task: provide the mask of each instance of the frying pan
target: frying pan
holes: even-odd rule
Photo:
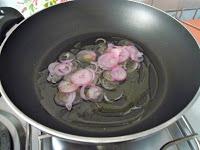
[[[68,140],[91,143],[103,143],[120,142],[139,138],[150,135],[166,127],[176,121],[195,101],[199,97],[200,73],[199,67],[200,65],[200,56],[198,46],[196,42],[192,36],[179,22],[163,12],[150,6],[130,1],[120,0],[76,0],[66,3],[57,5],[35,14],[27,19],[23,20],[8,33],[1,47],[0,63],[1,71],[0,75],[1,83],[0,89],[2,95],[11,108],[21,117],[29,123],[45,132]],[[144,53],[151,61],[156,71],[158,83],[154,98],[147,109],[146,114],[143,118],[135,123],[129,123],[128,126],[123,125],[123,128],[108,128],[103,127],[99,129],[85,125],[78,128],[71,126],[62,121],[62,116],[58,117],[52,115],[51,110],[47,111],[41,103],[42,98],[38,93],[38,88],[36,82],[38,72],[47,67],[49,63],[53,62],[56,58],[63,50],[63,48],[78,41],[83,41],[91,38],[102,37],[108,37],[115,36],[124,37],[133,41],[142,47]],[[22,16],[18,12],[15,16],[12,12],[9,16],[10,18],[6,20],[6,11],[4,11],[5,18],[1,23],[1,38],[5,35],[5,31],[16,22],[22,20]]]

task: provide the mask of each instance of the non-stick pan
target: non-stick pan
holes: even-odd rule
[[[177,120],[195,101],[199,97],[200,73],[200,55],[197,43],[192,36],[179,22],[163,12],[150,6],[126,0],[76,0],[66,3],[57,5],[35,14],[27,19],[23,20],[8,33],[1,47],[0,64],[1,70],[0,74],[1,84],[0,89],[2,95],[13,110],[27,122],[48,133],[56,136],[70,140],[93,143],[104,143],[125,141],[149,135],[158,131],[166,127]],[[43,103],[44,98],[39,94],[37,81],[38,77],[38,73],[47,68],[50,63],[56,60],[57,56],[69,46],[79,41],[85,41],[98,37],[102,37],[106,38],[115,37],[122,37],[133,41],[144,54],[151,62],[156,73],[156,78],[152,78],[150,84],[155,85],[154,96],[149,103],[142,118],[132,122],[127,122],[117,127],[115,125],[107,127],[105,124],[98,126],[87,124],[81,124],[78,126],[71,125],[65,118],[64,122],[62,116],[67,112],[64,109],[57,114],[54,113],[57,107],[49,107],[51,97],[49,97],[49,103]],[[4,30],[0,32],[4,34],[7,26],[13,24],[13,20],[18,21],[21,19],[19,13],[17,17],[10,15],[10,19],[4,20],[0,23]],[[112,118],[106,122],[112,122]],[[6,17],[6,11],[4,11],[5,19]]]

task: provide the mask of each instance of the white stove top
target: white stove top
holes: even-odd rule
[[[200,97],[194,104],[186,113],[185,115],[192,126],[196,133],[200,134]]]

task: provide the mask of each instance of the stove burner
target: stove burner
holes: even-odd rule
[[[12,146],[12,139],[7,128],[1,123],[0,124],[0,150],[9,150],[13,149]]]
[[[1,110],[0,111],[0,150],[21,150],[25,149],[25,132],[23,127],[20,121],[12,114],[8,112]]]

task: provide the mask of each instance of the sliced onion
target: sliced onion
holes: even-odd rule
[[[95,102],[100,102],[103,98],[103,92],[102,88],[101,88],[97,86],[93,85],[94,86],[82,86],[80,90],[80,94],[81,98],[85,100],[89,100]],[[86,90],[87,88],[87,92]]]
[[[79,70],[73,74],[72,73],[71,80],[72,82],[77,85],[81,86],[90,84],[94,78],[94,76],[92,72],[90,70],[86,69],[83,69]]]
[[[118,82],[114,81],[109,81],[104,78],[100,80],[101,82],[102,87],[108,90],[112,90],[116,89],[119,84]]]
[[[72,70],[72,66],[71,62],[66,64],[62,63],[61,63],[55,66],[54,71],[56,75],[63,76],[69,74]]]
[[[128,62],[125,66],[124,68],[126,69],[128,73],[130,73],[134,71],[140,67],[140,63],[138,62]]]
[[[98,58],[98,64],[100,67],[101,68],[105,70],[110,70],[118,64],[119,59],[118,55],[117,57],[114,53],[106,53],[102,55]]]
[[[78,86],[74,84],[69,81],[64,81],[64,80],[60,82],[58,86],[59,91],[64,93],[68,93],[73,92],[78,89],[79,86]]]
[[[71,92],[73,93],[69,93],[68,98],[65,104],[65,107],[69,110],[73,109],[72,108],[73,101],[75,100],[76,96],[76,92]]]
[[[56,94],[54,98],[55,103],[60,106],[65,106],[65,104],[68,98],[68,94],[59,92],[57,93]]]
[[[94,102],[100,102],[102,100],[103,96],[103,92],[102,88],[101,88],[97,86],[92,86],[88,89],[87,94],[88,99]]]
[[[126,71],[120,66],[116,66],[116,67],[112,69],[111,74],[111,75],[113,79],[114,80],[118,81],[122,81],[126,79],[127,75]]]
[[[126,50],[128,49],[122,48],[119,55],[119,63],[121,63],[125,61],[129,58],[130,55],[128,51]]]
[[[108,43],[108,46],[107,44],[108,49],[111,49],[115,47],[116,46],[112,43]]]
[[[72,104],[73,105],[75,105],[80,103],[84,100],[80,97],[80,91],[79,89],[76,93],[76,97]]]
[[[49,73],[48,78],[47,76],[47,81],[48,81],[52,83],[56,83],[62,79],[62,76],[60,76],[53,74]]]
[[[112,74],[111,76],[111,71],[105,71],[103,72],[103,76],[106,80],[110,81],[113,81]]]
[[[82,86],[80,90],[80,97],[85,100],[86,100],[90,99],[85,95],[85,91],[86,87],[89,87],[86,85],[84,86]]]
[[[143,53],[142,52],[138,52],[136,57],[135,60],[137,62],[142,62],[144,60]]]
[[[96,74],[95,75],[95,70],[88,68],[86,69],[89,70],[91,72],[92,76],[92,80],[91,80],[92,82],[95,78]]]
[[[71,72],[73,72],[77,70],[78,68],[78,62],[74,61],[72,61],[71,64],[72,64],[72,68]]]
[[[98,84],[99,84],[99,79],[101,75],[101,74],[96,72],[95,75],[95,77],[93,81],[92,80],[92,84],[95,84],[93,85]]]
[[[63,77],[64,82],[65,81],[71,82],[70,78],[72,74],[72,73],[68,74]]]
[[[121,50],[121,48],[117,46],[116,46],[112,48],[107,50],[107,52],[112,53],[115,57],[119,57]]]
[[[85,62],[89,62],[97,60],[96,59],[96,53],[94,51],[88,50],[84,50],[80,51],[77,55],[77,59],[80,61]]]
[[[113,47],[107,50],[108,52],[112,53],[117,57],[119,57],[119,63],[121,63],[125,61],[129,58],[130,55],[129,52],[126,47],[120,46],[116,46],[114,47]]]
[[[60,106],[64,106],[69,110],[73,109],[72,108],[72,105],[76,97],[76,92],[68,93],[64,93],[58,92],[55,96],[54,100],[56,104]]]
[[[94,41],[97,43],[97,42],[101,42],[106,43],[106,40],[103,38],[98,38]]]
[[[55,74],[55,70],[54,72],[55,67],[59,64],[58,62],[54,62],[50,64],[49,63],[48,70],[50,73],[51,74],[53,74],[51,75]]]
[[[95,66],[94,71],[97,72],[98,68],[98,63],[96,62],[90,62],[91,64]]]
[[[73,54],[69,52],[65,52],[61,54],[58,59],[61,63],[68,63],[74,60],[75,58],[74,54]]]
[[[123,96],[124,95],[122,91],[119,96],[115,98],[109,98],[106,94],[102,95],[104,96],[104,100],[109,103],[113,103],[115,101],[120,100]]]
[[[134,61],[139,62],[143,61],[143,53],[138,50],[135,46],[125,46],[125,49],[129,52],[130,56],[130,58]]]
[[[104,54],[107,50],[107,44],[101,43],[97,45],[97,47],[96,51],[100,54]]]

